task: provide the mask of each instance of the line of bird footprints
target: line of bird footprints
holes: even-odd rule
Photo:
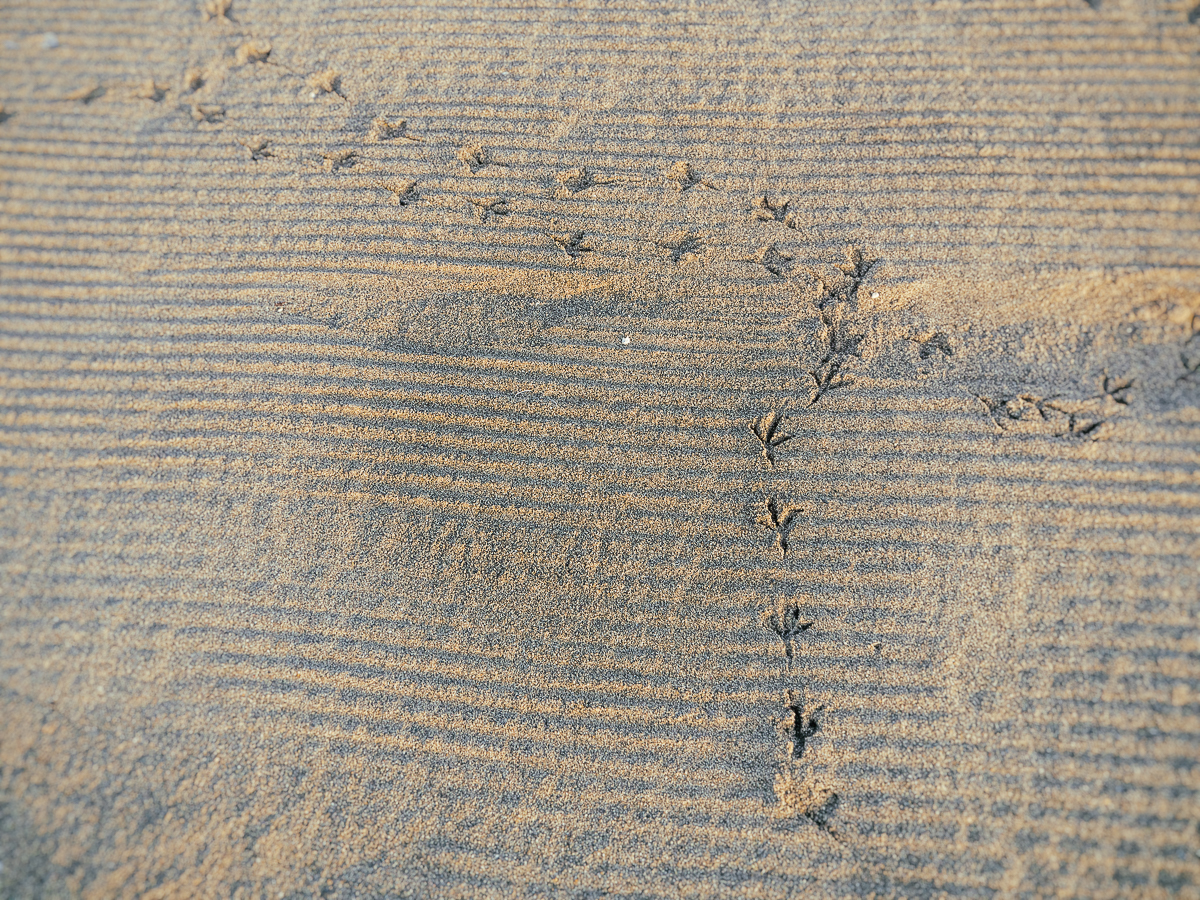
[[[999,432],[1033,434],[1067,438],[1076,437],[1097,440],[1108,436],[1114,426],[1110,419],[1131,405],[1130,392],[1134,385],[1133,379],[1120,380],[1104,375],[1100,393],[1080,399],[1065,398],[1059,395],[1045,397],[1028,393],[1016,395],[973,395],[982,405]],[[782,448],[796,436],[783,430],[783,413],[774,410],[750,423],[749,428],[768,467],[774,468]],[[782,507],[774,497],[764,500],[764,508],[755,522],[775,534],[775,545],[782,557],[787,555],[788,535],[797,509]],[[810,397],[811,406],[827,391],[850,382],[842,371],[843,361],[832,349],[809,374],[814,383]],[[1189,383],[1200,374],[1200,352],[1193,359],[1185,350],[1181,355],[1185,373],[1176,380]]]
[[[1000,430],[1004,431],[1054,435],[1059,437],[1075,435],[1096,439],[1105,435],[1112,426],[1109,416],[1130,404],[1129,392],[1133,385],[1133,380],[1120,380],[1104,375],[1100,393],[1083,399],[1071,400],[1059,396],[1043,397],[1027,393],[1014,396],[994,396],[976,395]]]
[[[271,42],[242,30],[233,15],[234,0],[203,0],[203,20],[225,24],[241,42],[230,52],[239,65],[270,66],[305,83],[312,99],[327,95],[349,102],[340,73],[332,68],[307,74],[277,59]],[[185,72],[179,92],[182,100],[178,108],[198,126],[212,126],[236,132],[223,105],[193,98],[209,80],[204,70],[193,67]],[[586,165],[556,174],[555,198],[569,198],[600,185],[648,185],[657,179],[634,175],[601,175]],[[121,86],[90,83],[62,99],[89,105],[113,90],[156,103],[163,102],[176,87],[151,79],[137,85]],[[838,385],[841,356],[854,350],[854,337],[842,334],[835,314],[822,315],[823,326],[830,331],[831,356],[820,364],[819,393]],[[675,263],[706,253],[704,235],[686,230],[658,240],[646,241]],[[482,224],[517,213],[506,197],[463,195],[454,201]],[[771,242],[740,262],[755,263],[772,277],[785,278],[797,269],[821,276],[807,266],[793,266],[793,258]],[[682,194],[691,191],[722,190],[685,160],[675,161],[659,178]],[[407,120],[376,116],[368,126],[363,142],[370,144],[392,141],[426,142],[426,138],[410,131]],[[752,220],[799,228],[798,220],[789,213],[790,199],[762,196],[756,199],[749,210]],[[360,149],[343,147],[323,151],[317,166],[330,174],[369,166],[370,161]],[[476,175],[489,168],[509,168],[485,146],[466,143],[455,154],[465,174]],[[596,250],[583,230],[545,233],[571,263]],[[393,202],[405,208],[423,200],[416,178],[377,181],[373,187],[390,195]],[[261,136],[242,135],[234,138],[254,163],[287,155],[288,150]],[[12,115],[0,106],[0,123]]]
[[[240,65],[272,66],[304,82],[314,99],[324,94],[348,102],[341,73],[331,68],[306,74],[274,58],[271,41],[237,30],[242,41],[232,53]],[[812,374],[816,383],[812,400],[845,383],[842,370],[848,357],[859,355],[856,347],[863,337],[846,332],[835,301],[832,309],[819,308],[829,350]],[[1055,433],[1088,434],[1091,429],[1077,430],[1072,420],[1061,431],[1053,398],[1032,398],[1022,395],[991,400],[983,398],[999,427],[1012,430],[1005,419],[1028,423],[1033,417],[1049,423]],[[556,175],[560,193],[570,197],[597,185],[621,183],[646,183],[638,176],[605,177],[584,166]],[[791,199],[764,195],[756,197],[749,212],[753,220],[799,230],[802,222],[790,211]],[[771,241],[743,261],[756,263],[772,277],[788,278],[795,268],[806,269],[820,280],[822,274],[806,266],[793,267],[793,258]],[[426,139],[409,131],[407,120],[376,116],[366,132],[367,143],[402,140],[419,143]],[[721,189],[694,169],[689,162],[680,159],[661,175],[680,192]],[[515,213],[507,198],[469,196],[458,199],[481,224]],[[693,232],[681,232],[668,239],[653,241],[675,263],[704,252],[703,236]],[[596,250],[582,229],[546,234],[571,263]],[[477,144],[461,146],[456,157],[472,176],[490,167],[508,167],[487,148]],[[416,178],[377,182],[398,206],[408,207],[422,200]],[[199,125],[223,126],[226,122],[226,108],[220,104],[193,102],[179,105]],[[365,159],[359,150],[343,148],[323,152],[321,164],[330,173],[351,169]],[[204,19],[235,27],[234,0],[203,0],[201,11]],[[280,155],[270,140],[258,137],[237,137],[236,142],[245,148],[251,161],[267,160]],[[172,86],[150,79],[131,88],[133,96],[157,103],[164,101]],[[938,352],[948,356],[952,351],[944,334],[932,334],[921,340],[921,359]],[[89,104],[107,94],[107,87],[93,82],[66,96],[66,100]],[[193,94],[205,86],[205,72],[193,68],[184,73],[183,94]],[[1184,381],[1200,375],[1200,360],[1184,359]],[[855,292],[870,263],[859,272],[846,271],[849,293]],[[1200,14],[1198,5],[1187,18],[1194,23]],[[12,115],[0,106],[0,124]],[[1086,0],[1096,8],[1101,0]]]
[[[784,759],[776,773],[774,789],[781,813],[801,816],[841,843],[844,839],[832,820],[840,803],[840,796],[817,779],[802,762],[810,741],[822,729],[818,716],[825,711],[824,704],[808,709],[803,688],[784,689],[784,713],[780,726],[785,736]],[[993,398],[977,395],[1001,431],[1016,430],[1023,424],[1032,432],[1095,437],[1108,423],[1103,414],[1128,405],[1132,380],[1118,380],[1105,375],[1098,395],[1074,401],[1025,395]],[[842,271],[847,277],[838,284],[828,285],[818,305],[828,337],[828,351],[810,375],[814,378],[814,403],[822,392],[836,386],[844,358],[855,355],[861,337],[843,329],[838,312],[853,305],[858,287],[870,264],[853,248]],[[765,611],[759,623],[780,638],[790,676],[800,655],[800,640],[816,623],[803,617],[799,605],[791,603]],[[788,554],[790,533],[802,510],[782,504],[776,497],[765,497],[754,524],[771,534],[782,561]],[[795,437],[783,429],[783,413],[773,410],[748,426],[768,467],[774,468],[779,452]],[[921,346],[950,355],[948,339],[941,333],[926,337]],[[1200,368],[1200,358],[1193,366],[1185,348],[1183,363],[1188,375]]]
[[[826,710],[823,704],[808,710],[803,689],[789,687],[784,690],[784,715],[780,726],[786,737],[784,760],[775,778],[775,795],[783,814],[800,814],[838,842],[844,840],[832,821],[840,801],[838,793],[823,785],[799,764],[812,738],[822,729],[818,715]],[[1117,380],[1105,374],[1099,394],[1075,401],[1024,394],[1016,397],[989,397],[977,395],[1001,431],[1016,430],[1023,424],[1035,433],[1093,436],[1109,423],[1100,414],[1128,405],[1133,380]],[[790,676],[800,655],[800,640],[816,623],[803,617],[799,605],[791,603],[765,611],[759,623],[780,638]],[[790,534],[801,510],[784,504],[770,495],[764,499],[754,523],[771,534],[782,561],[787,556]],[[795,437],[783,429],[783,414],[774,410],[752,422],[749,427],[767,467],[775,467],[778,453]],[[838,303],[850,303],[867,267],[859,254],[851,250],[848,282],[827,293],[818,307],[823,311],[837,307]],[[832,341],[823,366],[840,354],[853,353],[859,338],[839,338],[839,344]],[[1189,356],[1190,340],[1182,354],[1186,380],[1200,369],[1200,356]],[[949,346],[944,335],[938,334],[931,341],[936,351]],[[817,392],[828,382],[813,371]],[[821,319],[831,331],[835,328],[832,317]],[[873,645],[878,654],[882,644]]]
[[[785,739],[774,781],[774,792],[780,814],[789,817],[798,815],[838,842],[845,840],[832,820],[840,803],[839,795],[816,778],[804,758],[810,741],[822,728],[817,716],[825,710],[824,704],[808,710],[803,687],[786,686],[783,692],[784,715],[778,725]],[[847,253],[847,264],[842,267],[843,279],[826,285],[817,307],[830,334],[829,351],[813,373],[817,394],[829,383],[818,374],[841,353],[854,353],[861,335],[846,339],[832,311],[853,303],[859,284],[870,266],[859,250],[852,248]],[[789,680],[800,655],[800,640],[816,623],[803,617],[799,604],[789,602],[775,605],[762,613],[758,624],[776,635],[782,643]],[[794,437],[782,430],[782,412],[772,411],[749,425],[767,465],[774,468],[777,452]],[[799,510],[785,508],[772,496],[764,500],[757,524],[771,532],[782,560],[787,554],[789,533]]]
[[[822,729],[817,716],[825,710],[824,704],[807,710],[803,688],[786,687],[783,693],[784,716],[778,725],[784,736],[782,759],[775,778],[774,790],[781,812],[786,815],[799,814],[836,840],[841,841],[842,836],[831,820],[840,802],[839,795],[822,784],[806,771],[807,765],[802,762],[810,740]],[[800,652],[799,639],[816,624],[803,618],[798,604],[791,603],[765,611],[759,623],[780,638],[786,659],[787,672],[791,675]],[[776,519],[775,512],[768,500],[769,515]]]
[[[1055,395],[1044,397],[1027,393],[1016,395],[975,395],[999,431],[1097,439],[1113,427],[1110,418],[1130,405],[1135,380],[1115,378],[1105,373],[1096,394],[1076,399]],[[784,689],[784,714],[779,726],[786,737],[783,758],[776,775],[774,789],[781,814],[802,816],[838,842],[845,840],[833,822],[840,796],[814,776],[809,760],[801,764],[812,740],[822,728],[819,715],[825,712],[826,706],[807,707],[803,687]],[[823,393],[845,383],[844,367],[856,356],[864,335],[852,331],[846,324],[856,306],[858,288],[872,265],[857,248],[849,248],[840,280],[822,283],[824,289],[816,304],[821,320],[826,350],[818,364],[808,372],[813,380],[811,403],[817,402]],[[800,641],[817,623],[804,618],[797,603],[789,603],[764,611],[759,623],[778,637],[782,644],[789,676],[793,674],[801,653]],[[782,560],[788,555],[790,535],[803,509],[782,504],[774,495],[765,497],[753,522],[771,535]],[[779,456],[796,436],[785,430],[783,413],[773,409],[748,425],[766,467],[775,468]],[[1200,379],[1200,312],[1193,315],[1191,333],[1179,352],[1183,373],[1175,380],[1189,384]],[[935,332],[915,338],[922,360],[939,353],[947,358],[954,353],[947,334]],[[883,644],[875,643],[873,647],[878,655]]]

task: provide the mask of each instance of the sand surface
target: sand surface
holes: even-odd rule
[[[391,0],[6,0],[0,13],[0,898],[1200,897],[1200,15],[1189,0],[805,2],[396,3]]]

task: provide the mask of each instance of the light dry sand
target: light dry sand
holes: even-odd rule
[[[1200,896],[1200,25],[1189,1],[528,3],[486,5],[305,0],[11,0],[0,15],[0,898]]]

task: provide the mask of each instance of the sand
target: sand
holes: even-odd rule
[[[802,2],[419,4],[301,0],[44,0],[2,4],[0,82],[0,898],[787,897],[1200,897],[1200,16],[1188,2]]]

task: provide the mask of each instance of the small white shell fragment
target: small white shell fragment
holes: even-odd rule
[[[56,35],[48,32],[43,35],[41,44],[44,49],[53,49],[58,47],[60,43]]]

